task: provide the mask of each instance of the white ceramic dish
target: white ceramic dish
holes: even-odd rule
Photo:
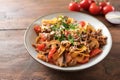
[[[105,16],[106,19],[110,22],[114,24],[120,24],[120,11],[114,11],[107,13]]]
[[[98,63],[104,59],[106,57],[110,50],[112,45],[112,40],[111,35],[109,31],[105,25],[101,22],[95,18],[89,15],[82,13],[78,12],[80,13],[76,12],[64,12],[62,13],[56,13],[44,16],[43,16],[39,18],[30,25],[27,29],[24,36],[24,43],[27,50],[32,57],[40,63],[50,68],[58,70],[67,71],[76,71],[88,68]],[[88,63],[72,67],[61,67],[54,65],[48,63],[41,60],[36,57],[37,53],[32,45],[35,41],[35,37],[37,36],[33,29],[33,25],[36,24],[40,24],[40,23],[43,18],[46,19],[53,19],[51,18],[55,17],[59,15],[65,15],[73,18],[78,21],[84,20],[88,22],[93,25],[96,29],[99,28],[103,29],[102,30],[103,35],[106,35],[108,37],[107,41],[107,45],[104,46],[103,51],[101,54],[91,59]]]

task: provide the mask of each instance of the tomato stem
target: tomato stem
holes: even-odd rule
[[[74,2],[79,2],[79,0],[71,0]]]
[[[99,3],[99,1],[98,0],[94,0],[97,6]]]
[[[110,5],[111,1],[111,0],[107,0],[107,1]]]
[[[101,0],[98,2],[110,2],[110,0]]]
[[[94,0],[97,6],[99,6],[99,1],[98,0]]]
[[[98,2],[107,2],[105,0],[101,0]]]

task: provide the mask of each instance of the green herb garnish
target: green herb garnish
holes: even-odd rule
[[[51,27],[52,31],[56,31],[57,29],[56,25],[53,25],[53,27]]]
[[[70,44],[74,44],[74,38],[70,35],[68,35],[68,40],[72,43]]]
[[[60,24],[55,24],[50,28],[54,31],[58,31],[60,27]]]
[[[61,36],[59,40],[60,41],[61,41],[66,39],[64,34],[61,34]]]
[[[77,24],[70,23],[72,24],[69,25],[70,29],[76,29]]]
[[[64,34],[61,34],[61,36],[56,35],[54,36],[55,40],[57,40],[61,41],[66,40],[66,39]]]
[[[62,23],[62,24],[65,28],[67,31],[69,29],[69,25],[67,23],[63,22]]]

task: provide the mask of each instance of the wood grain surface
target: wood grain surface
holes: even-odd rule
[[[0,0],[0,47],[0,80],[120,80],[120,25],[114,25],[110,23],[105,20],[104,16],[98,15],[100,16],[93,16],[95,17],[104,23],[108,28],[109,29],[112,36],[113,42],[112,48],[108,56],[102,61],[98,64],[92,67],[81,71],[73,72],[63,72],[50,69],[35,61],[29,54],[26,50],[23,43],[24,37],[24,33],[27,27],[37,18],[43,15],[49,14],[51,13],[68,11],[68,5],[70,1],[71,0]],[[116,10],[120,11],[120,1],[118,0],[111,0],[111,4],[114,5]],[[85,12],[85,13],[89,14],[86,12]]]

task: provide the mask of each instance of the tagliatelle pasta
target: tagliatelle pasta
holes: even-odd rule
[[[40,59],[44,61],[58,66],[65,67],[69,66],[73,66],[86,63],[89,62],[90,59],[96,56],[102,52],[102,47],[107,43],[106,41],[107,37],[102,34],[102,30],[101,29],[97,29],[97,30],[89,23],[85,21],[77,21],[72,18],[65,16],[61,15],[57,17],[50,20],[45,20],[44,18],[41,22],[41,24],[38,24],[34,25],[34,29],[37,35],[36,40],[35,38],[35,42],[33,45],[38,53],[37,56]]]

